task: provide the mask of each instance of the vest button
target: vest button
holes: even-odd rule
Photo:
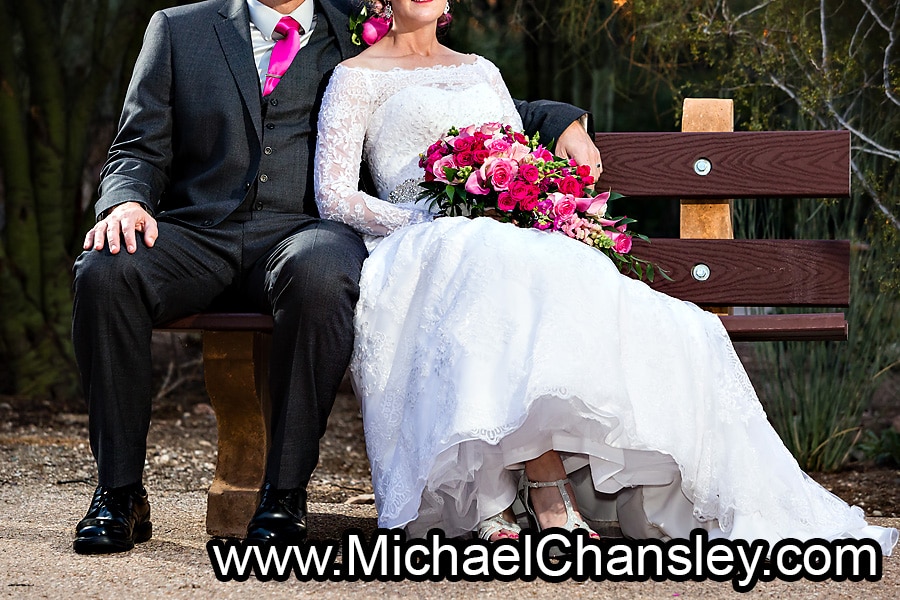
[[[271,147],[267,147],[263,150],[266,155],[270,155],[273,153],[273,149]]]
[[[203,222],[203,226],[211,226],[213,222],[211,221],[213,220],[204,220]]]
[[[273,106],[277,106],[278,104],[278,100],[276,99],[272,99],[271,98],[270,103]]]
[[[275,125],[272,123],[268,123],[266,126],[267,129],[271,130],[275,128]]]
[[[257,202],[255,206],[256,210],[262,210],[263,206],[263,203],[261,202]]]
[[[260,181],[263,182],[267,182],[268,180],[268,176],[265,174],[261,174],[259,178]]]

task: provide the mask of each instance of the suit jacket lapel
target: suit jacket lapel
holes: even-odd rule
[[[249,14],[244,0],[225,0],[219,12],[224,19],[215,24],[215,28],[221,46],[243,100],[251,117],[257,136],[261,138],[262,124],[260,101],[259,73],[253,60],[252,43],[250,37]]]

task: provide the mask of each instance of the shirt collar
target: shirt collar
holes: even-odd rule
[[[257,0],[247,0],[247,4],[249,9],[251,23],[256,26],[267,40],[271,41],[273,33],[277,24],[284,15]],[[288,15],[292,17],[301,24],[304,31],[309,32],[311,29],[315,11],[314,0],[307,0]]]

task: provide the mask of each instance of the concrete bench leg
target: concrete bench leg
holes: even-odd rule
[[[268,425],[271,413],[268,383],[268,369],[271,338],[270,334],[255,332],[225,332],[205,331],[203,335],[203,352],[206,387],[217,418],[218,436],[218,457],[214,480],[208,492],[207,531],[210,535],[220,537],[245,537],[247,525],[256,508],[264,475],[269,438]]]

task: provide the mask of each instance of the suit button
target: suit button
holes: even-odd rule
[[[261,176],[260,174],[259,180],[262,182],[266,182],[268,181],[268,177],[266,174],[262,174]]]
[[[255,206],[256,210],[262,210],[263,206],[263,203],[261,202],[257,202]]]
[[[266,126],[267,129],[271,130],[275,128],[275,125],[272,123],[268,123]]]
[[[203,222],[203,226],[211,226],[213,222],[211,221],[213,220],[204,220]]]
[[[277,106],[278,104],[278,100],[276,99],[272,99],[271,98],[270,103],[273,106]]]
[[[266,155],[270,155],[273,153],[273,149],[271,147],[267,147],[263,150]]]

